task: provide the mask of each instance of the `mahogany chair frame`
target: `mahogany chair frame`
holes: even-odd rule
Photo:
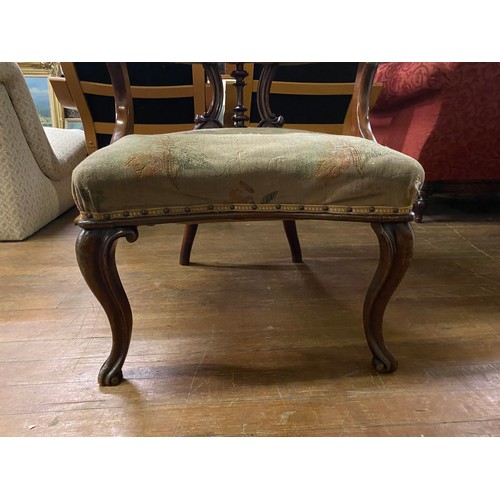
[[[363,320],[366,339],[372,354],[372,364],[378,372],[387,373],[397,369],[397,360],[386,345],[383,336],[383,318],[388,302],[405,274],[412,256],[414,238],[411,222],[414,218],[413,213],[378,215],[360,215],[298,212],[285,214],[277,210],[261,213],[219,213],[170,215],[122,220],[95,221],[82,214],[75,221],[81,228],[76,244],[77,259],[82,273],[89,287],[106,312],[112,332],[112,345],[110,354],[100,370],[98,380],[101,385],[110,386],[118,385],[123,379],[122,369],[130,344],[133,323],[131,308],[116,267],[115,256],[116,244],[121,237],[132,243],[138,239],[138,226],[168,223],[185,223],[191,232],[195,234],[198,223],[221,221],[283,220],[286,225],[294,227],[295,221],[308,219],[364,222],[370,224],[378,239],[380,255],[378,266],[366,293],[363,309]],[[125,63],[108,63],[115,93],[117,118],[113,142],[134,131],[130,89]],[[361,64],[356,84],[352,113],[353,133],[374,141],[369,122],[369,95],[376,64]],[[222,105],[222,83],[215,64],[204,64],[214,88],[211,104],[207,112],[196,118],[196,128],[221,126],[217,119]],[[277,67],[275,63],[267,65],[260,81],[258,102],[264,125],[275,126],[279,119],[269,109],[268,91]],[[242,93],[238,98],[238,104],[243,108]]]

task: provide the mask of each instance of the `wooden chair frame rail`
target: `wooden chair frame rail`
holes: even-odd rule
[[[353,83],[315,83],[303,82],[299,83],[293,82],[281,82],[273,81],[270,88],[270,92],[273,94],[286,94],[286,95],[299,93],[302,95],[352,95],[354,90],[355,84]],[[252,92],[258,92],[259,81],[257,80],[252,83]]]
[[[131,86],[132,96],[134,98],[171,98],[194,97],[194,90],[192,85],[183,85],[181,86],[157,86],[153,87],[145,86]],[[85,94],[113,97],[114,93],[113,86],[109,84],[81,81],[81,87]]]

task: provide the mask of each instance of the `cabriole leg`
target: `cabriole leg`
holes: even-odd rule
[[[363,314],[365,333],[368,344],[373,355],[372,363],[376,370],[382,373],[394,372],[397,368],[397,361],[385,344],[383,337],[383,316],[387,305],[394,292],[404,276],[409,265],[412,256],[414,238],[413,229],[410,223],[373,223],[372,227],[378,238],[380,250],[380,257],[379,264],[365,297]]]
[[[123,380],[122,369],[130,343],[132,327],[132,315],[129,302],[121,282],[115,263],[115,251],[118,238],[124,237],[130,242],[135,241],[138,237],[137,227],[124,227],[122,228],[88,229],[82,229],[77,239],[76,246],[77,260],[81,271],[89,287],[104,309],[109,320],[112,333],[112,346],[110,355],[101,368],[98,379],[100,385],[107,386],[116,386]]]

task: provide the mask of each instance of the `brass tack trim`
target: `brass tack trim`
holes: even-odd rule
[[[334,214],[344,214],[348,213],[357,214],[393,214],[398,215],[406,212],[410,213],[412,206],[405,207],[383,206],[356,206],[354,207],[331,205],[260,204],[254,203],[250,204],[223,204],[162,207],[146,209],[131,209],[108,213],[86,212],[80,214],[89,221],[116,220],[141,216],[160,216],[164,214],[174,215],[179,215],[183,213],[195,213],[200,214],[212,212],[251,212],[249,211],[268,212],[276,211],[285,212],[300,212]]]

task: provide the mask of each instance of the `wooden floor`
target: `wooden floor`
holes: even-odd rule
[[[71,223],[76,212],[70,211],[26,241],[0,244],[0,436],[500,436],[500,210],[496,204],[461,203],[436,198],[424,223],[416,226],[416,247],[413,262],[385,315],[385,339],[399,360],[398,372],[381,376],[372,369],[361,321],[362,300],[379,258],[376,237],[367,224],[316,222],[298,222],[305,264],[292,264],[280,222],[207,224],[200,227],[192,254],[193,266],[183,268],[177,264],[183,226],[177,225],[143,227],[135,244],[120,241],[116,258],[134,313],[134,330],[129,355],[124,367],[125,382],[117,388],[99,388],[96,373],[110,351],[110,334],[106,317],[80,275],[74,255],[74,242],[79,229]]]

